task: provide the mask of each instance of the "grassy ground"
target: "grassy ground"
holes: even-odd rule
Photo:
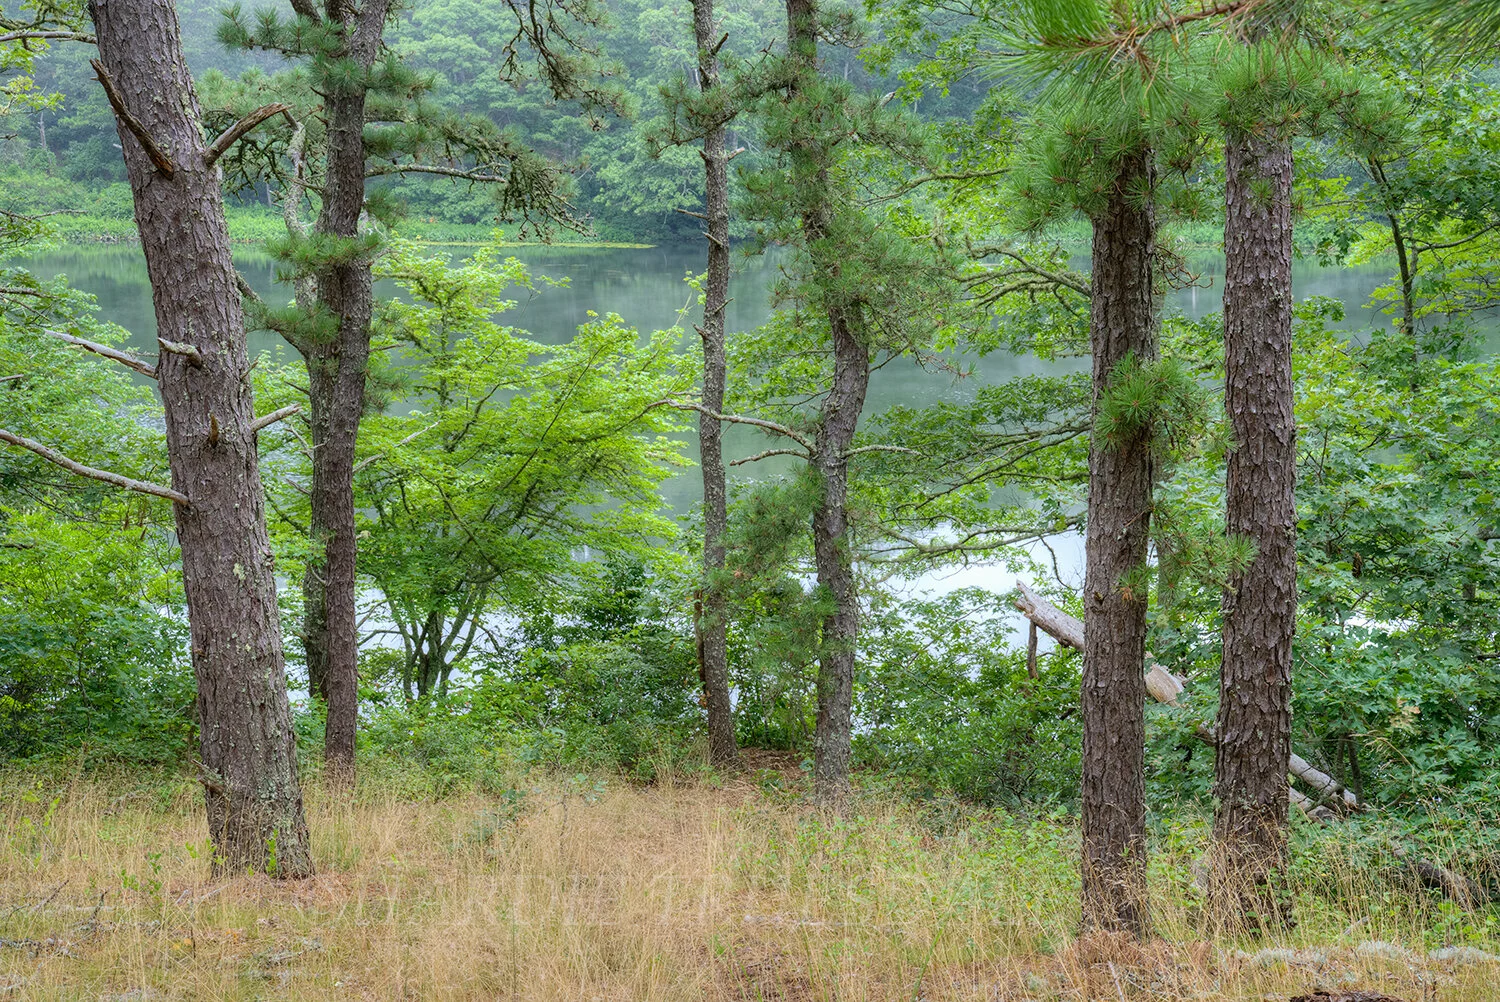
[[[518,777],[515,789],[434,800],[414,798],[389,777],[367,777],[352,799],[306,791],[320,876],[296,883],[252,875],[210,881],[201,801],[190,779],[147,784],[16,774],[0,777],[0,999],[619,999],[882,999],[1093,1000],[1282,999],[1316,987],[1379,989],[1412,1002],[1479,1002],[1496,998],[1500,966],[1480,954],[1490,932],[1469,924],[1460,950],[1438,950],[1432,930],[1451,917],[1431,899],[1374,888],[1370,876],[1328,848],[1317,866],[1328,878],[1300,896],[1298,928],[1262,942],[1204,941],[1194,927],[1190,838],[1159,848],[1153,866],[1157,941],[1139,946],[1099,939],[1075,942],[1074,833],[1064,818],[1034,819],[871,796],[840,821],[803,805],[798,772],[785,761],[763,758],[742,777],[633,787],[614,780]]]

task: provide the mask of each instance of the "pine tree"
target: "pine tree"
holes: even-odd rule
[[[700,140],[705,192],[703,219],[707,244],[707,268],[703,285],[704,317],[699,329],[704,355],[703,383],[698,421],[704,521],[703,574],[697,618],[699,665],[707,711],[710,761],[719,766],[736,767],[739,760],[729,689],[727,631],[729,614],[725,581],[728,492],[722,446],[722,418],[727,381],[726,326],[731,271],[729,161],[726,139],[728,125],[737,113],[730,90],[721,81],[719,52],[729,35],[719,36],[713,0],[693,0],[693,29],[697,52],[698,96],[688,94],[682,82],[661,92],[670,115],[669,128],[646,137],[655,154],[667,146]]]
[[[1058,124],[1042,133],[1016,183],[1039,223],[1064,210],[1088,217],[1092,227],[1089,336],[1092,359],[1092,420],[1085,543],[1084,662],[1080,700],[1083,731],[1082,788],[1082,925],[1141,936],[1149,930],[1146,892],[1144,670],[1149,584],[1148,559],[1161,414],[1141,389],[1161,380],[1138,378],[1157,369],[1159,319],[1156,311],[1158,167],[1158,161],[1181,162],[1196,126],[1191,102],[1167,93],[1171,49],[1158,40],[1160,9],[1154,6],[1067,0],[1032,0],[1001,36],[1018,58],[1017,72],[1040,81]]]
[[[1225,146],[1225,276],[1224,280],[1225,410],[1232,439],[1227,458],[1226,534],[1252,548],[1255,556],[1232,572],[1224,591],[1220,700],[1216,727],[1215,814],[1212,888],[1217,919],[1236,925],[1284,921],[1288,902],[1273,887],[1287,860],[1288,790],[1285,767],[1291,753],[1291,670],[1297,608],[1295,415],[1292,368],[1293,136],[1318,130],[1325,112],[1358,99],[1357,88],[1342,86],[1341,75],[1298,39],[1292,5],[1269,2],[1247,16],[1226,22],[1236,49],[1220,63],[1216,84]]]
[[[154,371],[163,401],[195,672],[203,784],[217,872],[270,871],[281,877],[307,876],[313,869],[300,789],[285,675],[272,555],[265,519],[256,445],[257,432],[280,413],[257,419],[253,412],[243,314],[223,207],[219,156],[263,116],[244,122],[205,144],[195,88],[183,56],[175,11],[167,0],[95,0],[89,5],[100,53],[95,68],[114,109],[152,286],[162,354]]]
[[[559,171],[485,119],[440,113],[428,101],[432,78],[412,72],[383,42],[393,8],[389,0],[376,0],[359,8],[331,0],[321,10],[309,0],[297,0],[293,20],[262,10],[251,23],[236,6],[228,11],[219,36],[227,46],[271,50],[302,62],[302,70],[271,79],[255,78],[251,93],[269,88],[294,104],[297,124],[283,145],[291,167],[285,178],[284,205],[290,234],[276,249],[292,268],[298,301],[293,311],[256,310],[259,322],[280,332],[305,360],[309,374],[310,486],[310,553],[303,578],[304,612],[302,633],[311,691],[326,702],[325,764],[332,775],[351,777],[358,708],[354,471],[359,422],[364,411],[374,305],[372,263],[382,239],[366,214],[389,221],[388,206],[365,195],[367,178],[400,174],[428,174],[495,187],[499,213],[530,215],[574,225]],[[550,49],[551,22],[524,21],[520,31],[550,69],[549,80],[560,94],[587,91],[574,76],[582,67]],[[310,227],[301,221],[301,200],[316,178],[318,215]],[[278,164],[242,164],[245,180],[279,172]],[[578,16],[597,17],[591,5],[577,7]],[[321,170],[310,165],[309,149],[317,150]],[[605,91],[588,91],[596,100],[610,97]]]
[[[819,803],[839,807],[848,794],[860,612],[856,574],[857,514],[850,509],[850,465],[873,364],[930,342],[957,296],[956,271],[927,232],[910,232],[901,214],[879,198],[864,201],[854,178],[876,159],[905,180],[904,191],[919,187],[932,154],[925,131],[874,95],[857,95],[848,83],[822,71],[818,40],[857,38],[853,19],[830,12],[814,0],[787,0],[787,55],[735,69],[733,101],[754,105],[766,149],[777,161],[775,168],[746,175],[745,217],[755,221],[760,244],[782,244],[792,248],[776,290],[778,311],[760,336],[745,339],[744,348],[765,351],[755,364],[767,370],[788,367],[759,388],[743,387],[743,394],[773,397],[786,422],[747,421],[780,434],[793,444],[761,455],[796,454],[808,460],[807,511],[817,583],[814,603],[819,610],[817,710],[814,738],[814,791]]]

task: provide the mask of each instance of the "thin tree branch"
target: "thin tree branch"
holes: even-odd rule
[[[661,402],[678,410],[691,410],[719,421],[754,426],[790,438],[798,443],[811,453],[815,451],[815,446],[808,438],[786,426],[765,420],[735,415],[720,414],[698,403],[678,401],[668,399]]]
[[[299,404],[291,404],[278,409],[254,420],[251,425],[251,432],[256,433],[268,426],[300,412],[301,408]]]
[[[861,454],[876,452],[890,452],[911,455],[921,456],[926,454],[918,450],[906,447],[891,445],[870,445],[852,449],[842,453],[845,459]]]
[[[164,153],[142,123],[132,115],[123,103],[123,99],[110,76],[101,61],[94,59],[91,64],[117,117],[137,139],[160,174],[169,179],[175,174],[176,167],[169,157]]]
[[[1484,236],[1500,227],[1500,222],[1495,222],[1468,236],[1444,243],[1429,244],[1412,241],[1413,248],[1419,252],[1426,253],[1455,248],[1478,239]]]
[[[480,168],[468,169],[421,164],[384,164],[368,167],[365,172],[366,178],[394,175],[400,175],[416,173],[443,176],[485,183],[502,183],[508,181],[508,177],[487,173],[482,173]]]
[[[356,464],[353,468],[353,472],[357,474],[374,463],[387,457],[389,452],[409,444],[417,438],[436,427],[438,423],[434,422],[405,437],[399,441],[389,450],[370,456]]]
[[[250,113],[220,134],[203,154],[205,167],[211,168],[217,160],[221,156],[240,138],[266,120],[277,114],[288,112],[290,106],[280,103],[274,103],[262,107]]]
[[[86,33],[62,30],[21,30],[0,35],[0,44],[18,41],[43,40],[52,41],[56,40],[75,41],[91,44],[96,44],[96,39],[94,35]]]
[[[103,344],[91,341],[63,332],[50,329],[43,329],[43,333],[107,358],[152,378],[156,378],[157,374],[155,367],[127,353]]]
[[[307,237],[308,226],[301,216],[301,201],[306,188],[304,148],[306,139],[306,128],[304,122],[297,122],[287,149],[293,168],[288,188],[283,197],[283,217],[287,229],[298,236]],[[308,279],[299,280],[296,292],[298,305],[306,308],[312,297],[313,289]],[[306,302],[303,296],[304,291],[308,293]]]
[[[803,450],[795,449],[769,449],[754,455],[731,461],[726,465],[733,467],[747,464],[775,456],[784,455],[791,455],[810,460],[809,454]]]
[[[30,451],[54,464],[79,475],[126,489],[167,499],[187,507],[190,503],[187,496],[169,488],[123,476],[118,474],[85,466],[37,442],[0,429],[0,440]]]
[[[237,287],[243,298],[258,304],[262,302],[262,298],[260,296],[244,277],[243,275],[236,270],[235,278]]]

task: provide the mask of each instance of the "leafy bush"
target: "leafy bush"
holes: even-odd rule
[[[54,520],[49,516],[0,513],[0,531],[6,545],[0,548],[0,758],[69,753],[82,745],[91,758],[146,764],[179,761],[189,752],[195,731],[193,675],[185,660],[186,623],[166,605],[174,599],[175,582],[156,567],[137,539],[94,526]]]
[[[619,769],[644,782],[687,767],[698,759],[694,746],[701,727],[695,649],[691,636],[666,614],[657,588],[637,562],[605,563],[601,574],[567,601],[538,611],[527,623],[514,647],[470,659],[465,672],[453,676],[445,696],[378,708],[363,731],[368,750],[379,755],[397,754],[434,774],[441,789],[468,782],[495,787],[518,766],[574,770]]]
[[[1005,597],[970,589],[932,600],[891,604],[871,626],[857,698],[857,714],[867,727],[855,736],[858,759],[911,777],[933,792],[949,791],[978,803],[1072,801],[1078,792],[1081,734],[1076,716],[1080,662],[1076,654],[1060,649],[1039,658],[1035,678],[1027,671],[1026,654],[1009,643]]]

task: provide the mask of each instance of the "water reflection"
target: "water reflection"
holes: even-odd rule
[[[639,330],[670,327],[696,298],[683,279],[703,268],[702,249],[696,246],[624,249],[527,246],[512,251],[538,275],[569,280],[567,287],[547,288],[522,301],[508,319],[543,343],[565,342],[590,311],[618,313]],[[144,260],[138,245],[67,246],[21,262],[43,278],[66,273],[73,285],[96,296],[102,316],[131,332],[130,343],[148,355],[155,353],[155,320]],[[1023,375],[1083,366],[1084,359],[1050,364],[1032,357],[997,353],[980,361],[967,380],[905,362],[885,366],[873,379],[866,410],[871,415],[898,404],[916,406],[971,396],[977,386]],[[1304,258],[1293,266],[1296,297],[1329,296],[1345,302],[1347,329],[1387,325],[1390,318],[1366,304],[1372,291],[1389,278],[1388,268],[1375,264],[1349,268],[1326,268]],[[737,257],[728,321],[730,331],[752,329],[767,317],[776,263],[773,257]],[[1208,253],[1190,264],[1201,277],[1199,285],[1170,293],[1164,308],[1195,318],[1221,309],[1222,257]],[[236,263],[249,283],[267,300],[286,300],[288,287],[276,281],[276,263],[255,245],[243,245],[235,249]],[[690,470],[675,477],[665,486],[666,501],[678,512],[687,512],[699,497],[697,474]],[[752,430],[734,427],[726,435],[726,448],[733,459],[765,449],[764,437]],[[277,334],[258,332],[250,336],[250,354],[287,351]],[[472,252],[462,247],[436,248],[461,259]],[[781,468],[771,462],[757,467],[760,475]],[[380,294],[395,294],[392,283],[381,283]],[[689,436],[689,452],[695,451],[695,436]],[[740,467],[738,476],[757,475]]]

